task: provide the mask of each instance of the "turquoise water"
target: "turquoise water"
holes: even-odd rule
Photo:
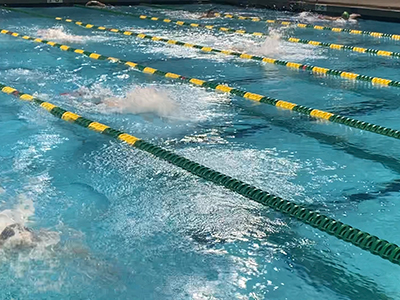
[[[183,299],[299,299],[355,299],[398,299],[400,295],[398,266],[198,178],[146,154],[83,128],[68,124],[35,107],[1,93],[0,125],[0,211],[8,210],[26,217],[26,225],[48,239],[35,248],[0,251],[0,299]],[[123,66],[96,60],[1,34],[0,45],[2,56],[0,67],[1,82],[94,120],[127,132],[287,199],[305,204],[341,221],[398,244],[400,178],[399,141],[331,123],[322,122],[236,97],[209,91],[127,69]],[[64,23],[2,11],[0,28],[44,38],[102,54],[129,60],[163,70],[201,79],[213,80],[251,91],[398,129],[399,89],[385,88],[268,65],[200,52],[176,46],[148,42],[115,34],[93,31]],[[150,34],[226,49],[240,49],[250,53],[398,80],[399,60],[283,42],[279,36],[289,36],[400,52],[400,42],[369,37],[273,26],[273,38],[263,39],[196,30],[76,8],[37,8],[29,10],[115,28],[133,28]],[[145,7],[120,7],[119,10],[149,14],[161,14],[183,20],[199,18],[200,6],[182,6],[186,13]],[[297,14],[219,6],[220,11],[251,13],[267,17],[299,20]],[[222,19],[210,19],[202,22],[266,32],[266,24]],[[400,24],[361,21],[350,27],[365,30],[400,33]],[[104,100],[126,105],[117,109],[100,103]],[[140,102],[144,98],[154,104],[151,108]]]

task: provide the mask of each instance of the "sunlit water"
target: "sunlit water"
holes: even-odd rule
[[[0,248],[0,299],[189,299],[399,299],[399,268],[384,260],[189,174],[169,164],[121,143],[74,125],[68,124],[33,106],[1,93],[0,125],[0,231],[16,222],[28,229],[17,234]],[[289,200],[301,203],[399,245],[398,226],[400,206],[398,201],[400,164],[397,156],[400,149],[396,140],[330,123],[326,123],[233,96],[206,90],[152,75],[146,75],[114,63],[94,60],[47,46],[2,35],[0,41],[2,56],[0,67],[1,82],[82,115],[149,141]],[[93,31],[64,23],[2,11],[0,27],[179,74],[224,83],[253,92],[341,114],[398,129],[399,89],[385,88],[268,65],[161,43],[154,43],[116,34]],[[192,43],[398,80],[398,60],[284,42],[283,38],[289,36],[400,52],[400,45],[395,41],[290,27],[267,27],[265,23],[212,18],[200,22],[269,33],[267,38],[233,35],[135,19],[76,8],[41,8],[34,11],[110,27],[129,29]],[[384,32],[400,33],[400,25],[369,21],[347,24],[321,21],[318,16],[219,6],[220,11]],[[136,13],[159,14],[178,19],[196,21],[209,6],[186,6],[184,12],[141,7],[121,7],[117,9]]]

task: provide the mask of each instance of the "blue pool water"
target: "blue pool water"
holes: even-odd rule
[[[0,250],[0,299],[177,299],[400,299],[399,267],[387,261],[205,181],[140,151],[83,128],[66,123],[35,107],[5,94],[0,94],[0,227],[5,216],[22,221],[42,236],[43,241],[35,248]],[[391,242],[399,244],[400,143],[394,139],[312,119],[240,98],[181,84],[172,80],[140,73],[120,65],[99,61],[9,36],[0,35],[0,82],[36,96],[89,118],[127,132],[282,197],[305,205]],[[397,129],[400,89],[386,88],[267,65],[97,31],[12,12],[1,11],[0,27],[114,57],[122,58],[158,69],[206,80],[213,80],[253,92],[337,113]],[[272,27],[273,38],[238,36],[141,20],[78,8],[33,8],[28,10],[109,27],[134,29],[154,35],[226,49],[238,49],[249,53],[397,80],[400,60],[289,43],[279,40],[279,36],[289,36],[400,52],[399,41],[305,29]],[[199,18],[201,6],[182,6],[186,11],[159,10],[147,7],[121,7],[116,9],[137,13],[160,14],[183,20]],[[201,22],[256,31],[267,31],[266,24],[224,19],[208,19]],[[220,6],[217,10],[240,13],[253,13],[264,17],[300,20],[297,14]],[[356,29],[400,33],[400,24],[361,21],[350,26]],[[123,107],[106,107],[102,101]]]

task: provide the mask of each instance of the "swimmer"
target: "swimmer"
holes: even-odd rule
[[[150,116],[152,115],[162,118],[176,118],[180,109],[175,102],[167,94],[152,87],[137,87],[129,91],[123,96],[115,96],[109,89],[102,89],[101,86],[96,84],[91,88],[83,86],[74,91],[61,93],[60,95],[68,97],[71,100],[81,99],[80,103],[84,106],[89,107],[96,106],[103,110],[114,113],[130,113],[140,115],[147,120],[151,120]],[[96,90],[102,91],[99,94]]]
[[[11,248],[30,248],[35,246],[40,240],[34,233],[32,229],[26,227],[18,223],[14,223],[4,228],[0,235],[0,247]]]
[[[90,7],[96,7],[103,8],[107,7],[106,5],[98,1],[90,1],[88,2],[87,2],[85,6]]]
[[[34,208],[32,200],[23,195],[18,195],[18,204],[13,208],[0,211],[0,249],[27,248],[35,247],[40,240],[34,232],[29,228],[25,226],[25,225],[34,214]]]
[[[344,11],[341,16],[337,17],[332,17],[323,15],[319,15],[318,18],[321,19],[333,21],[338,21],[342,20],[344,21],[355,20],[362,16],[359,14],[350,14],[346,11]]]
[[[213,8],[209,10],[202,15],[199,19],[207,18],[211,18],[215,17],[215,12]]]

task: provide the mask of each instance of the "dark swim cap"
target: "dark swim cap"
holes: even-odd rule
[[[350,16],[348,12],[346,11],[344,11],[341,17],[346,20],[349,19]]]

